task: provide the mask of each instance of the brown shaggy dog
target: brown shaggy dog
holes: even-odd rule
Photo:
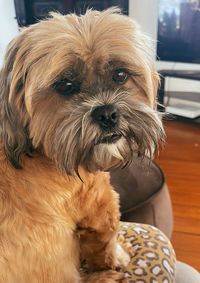
[[[158,76],[152,64],[150,46],[148,38],[142,34],[133,20],[120,14],[115,8],[100,12],[89,10],[83,16],[52,14],[51,18],[40,22],[25,29],[9,44],[3,67],[0,74],[0,277],[1,282],[10,283],[42,282],[46,283],[103,282],[122,282],[125,275],[115,270],[128,264],[129,256],[116,241],[120,215],[118,196],[109,184],[109,175],[105,171],[125,166],[135,151],[143,155],[148,154],[152,156],[163,134],[162,125],[155,110]],[[87,260],[89,268],[89,275],[81,275],[79,271],[80,257]]]

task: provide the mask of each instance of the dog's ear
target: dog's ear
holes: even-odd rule
[[[22,155],[30,152],[31,148],[31,142],[28,135],[28,120],[27,113],[25,109],[24,96],[24,86],[26,78],[23,68],[23,60],[26,52],[20,52],[21,46],[23,41],[24,33],[21,33],[17,38],[10,42],[7,49],[3,66],[0,72],[0,141],[3,145],[5,153],[8,159],[16,169],[21,169],[20,160]]]

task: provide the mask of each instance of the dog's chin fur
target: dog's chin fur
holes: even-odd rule
[[[108,173],[102,172],[124,167],[131,159],[134,152],[152,157],[157,149],[160,141],[164,139],[163,127],[156,109],[156,94],[159,81],[158,75],[153,65],[150,40],[141,31],[133,20],[120,14],[118,9],[112,8],[102,12],[88,10],[85,15],[79,16],[73,14],[64,16],[53,12],[50,18],[22,30],[16,38],[9,44],[3,67],[0,73],[0,221],[0,233],[2,237],[0,243],[0,270],[4,282],[36,282],[49,283],[106,282],[108,275],[111,281],[121,280],[123,276],[116,272],[99,273],[82,281],[79,272],[79,245],[83,255],[88,261],[90,270],[115,269],[122,260],[118,258],[116,238],[120,215],[118,197],[110,185]],[[94,116],[95,110],[106,107],[117,111],[111,123],[102,125]]]
[[[98,170],[102,170],[109,171],[120,167],[124,167],[125,165],[131,157],[130,151],[126,150],[128,149],[127,143],[126,145],[126,140],[122,137],[120,140],[114,143],[107,144],[101,143],[94,146],[91,151],[91,156],[87,159],[83,165],[89,172],[94,172]]]

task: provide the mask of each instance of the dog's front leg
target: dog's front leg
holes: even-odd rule
[[[95,231],[87,231],[85,230],[81,232],[80,240],[81,250],[81,257],[87,261],[89,272],[98,271],[108,269],[119,270],[123,270],[123,268],[127,266],[130,260],[130,257],[126,251],[125,251],[117,240],[117,233],[110,233],[110,239],[106,239],[102,236],[101,232]],[[106,233],[109,234],[107,230]]]
[[[129,256],[120,245],[117,240],[117,231],[118,231],[120,215],[119,210],[119,204],[118,195],[112,188],[108,183],[106,188],[102,189],[101,197],[96,198],[93,200],[93,204],[90,209],[90,201],[88,198],[88,208],[89,208],[87,217],[84,218],[78,226],[78,232],[80,236],[81,257],[87,261],[89,272],[99,271],[107,269],[122,269],[127,266],[130,260]],[[98,188],[99,191],[101,188]]]

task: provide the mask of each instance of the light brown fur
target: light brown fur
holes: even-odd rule
[[[89,10],[84,16],[53,14],[53,17],[23,30],[9,45],[4,64],[0,74],[0,143],[0,275],[2,282],[10,283],[21,282],[55,283],[100,282],[124,282],[124,274],[114,270],[125,265],[124,255],[117,255],[117,232],[120,215],[118,195],[114,192],[109,182],[109,174],[102,171],[124,166],[131,158],[133,151],[153,155],[163,134],[162,125],[156,111],[156,93],[158,82],[158,76],[153,66],[148,38],[143,35],[135,23],[127,17],[120,15],[118,9],[110,9],[101,13]],[[92,119],[91,114],[97,106],[115,104],[120,113],[120,119],[114,133],[121,136],[119,141],[111,144],[103,143],[103,137],[114,132],[110,130],[105,133]],[[60,80],[66,77],[74,83],[81,82],[79,91],[72,95],[59,94],[56,87]],[[128,79],[123,85],[116,84],[112,78],[113,70],[124,68],[130,72]],[[90,275],[81,275],[79,271],[80,263],[80,256],[88,260]]]
[[[79,169],[83,180],[87,180],[87,185],[82,182],[78,178],[62,176],[52,162],[46,158],[37,155],[32,159],[24,158],[23,167],[23,171],[14,169],[5,159],[4,155],[1,150],[1,164],[0,173],[2,177],[0,183],[0,188],[1,200],[0,204],[1,216],[1,244],[3,244],[1,251],[0,271],[4,282],[78,282],[79,277],[77,273],[79,266],[79,230],[92,228],[95,232],[96,229],[100,234],[99,237],[104,243],[108,242],[111,236],[115,234],[119,219],[118,204],[118,196],[114,193],[109,184],[109,179],[106,173],[89,174],[85,170]],[[109,234],[104,231],[106,227],[110,227]],[[78,226],[78,233],[75,232]],[[99,246],[100,251],[103,247]],[[105,262],[102,262],[105,268]]]

